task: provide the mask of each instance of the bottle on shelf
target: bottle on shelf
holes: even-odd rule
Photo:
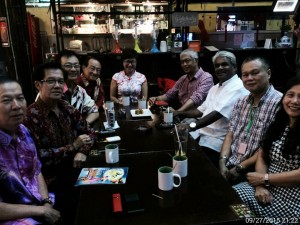
[[[182,38],[180,32],[179,32],[175,34],[172,47],[171,51],[177,53],[177,52],[181,52],[182,50]]]
[[[172,38],[171,34],[166,37],[167,47],[167,51],[170,52],[171,52],[172,46]]]

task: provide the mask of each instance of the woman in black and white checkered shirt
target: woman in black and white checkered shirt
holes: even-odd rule
[[[284,95],[280,103],[281,107],[277,113],[274,121],[270,126],[261,145],[256,163],[256,172],[247,173],[248,182],[244,182],[237,185],[233,186],[242,199],[258,217],[268,218],[268,222],[272,223],[285,224],[295,223],[300,224],[300,122],[300,77],[296,76],[291,79],[287,83]]]

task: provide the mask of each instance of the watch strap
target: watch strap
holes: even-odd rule
[[[41,202],[42,204],[43,205],[47,203],[53,206],[53,202],[50,197],[48,197],[44,199],[43,198]]]
[[[269,187],[270,185],[269,179],[269,175],[267,172],[264,176],[264,183],[266,187]]]

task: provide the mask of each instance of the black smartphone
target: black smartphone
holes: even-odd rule
[[[127,213],[133,213],[144,212],[144,209],[142,205],[138,194],[126,194],[125,197],[125,209]]]

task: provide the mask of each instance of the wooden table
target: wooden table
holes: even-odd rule
[[[113,167],[128,167],[129,169],[126,184],[112,185],[97,185],[81,186],[80,200],[76,217],[76,225],[96,225],[101,224],[108,225],[112,224],[133,225],[178,225],[205,224],[243,224],[244,221],[239,220],[230,208],[230,204],[240,204],[241,200],[228,183],[227,183],[201,150],[197,143],[190,140],[187,154],[188,158],[188,176],[182,179],[182,183],[180,187],[167,192],[160,191],[158,188],[158,178],[157,171],[160,166],[172,166],[172,159],[170,155],[174,155],[173,146],[173,140],[169,130],[159,130],[155,128],[156,117],[153,121],[146,120],[134,121],[125,119],[119,121],[120,128],[117,132],[121,137],[120,148],[125,150],[120,151],[120,161]],[[140,197],[143,206],[146,211],[134,214],[124,214],[120,216],[113,215],[112,202],[112,194],[119,193],[122,195],[137,193]],[[103,151],[101,154],[96,156],[90,156],[85,167],[105,167],[110,166],[105,163],[105,156]],[[138,124],[146,124],[152,127],[152,132],[148,134],[138,135],[131,130]],[[163,199],[153,196],[153,194],[163,197]]]

